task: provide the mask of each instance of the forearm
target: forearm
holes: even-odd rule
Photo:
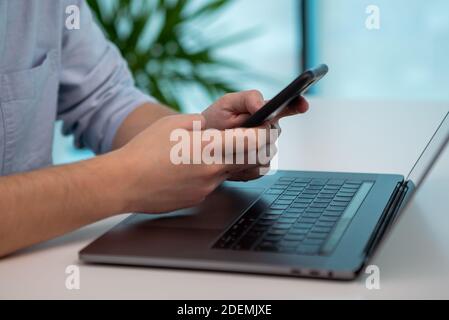
[[[130,114],[125,120],[118,130],[114,140],[113,147],[115,149],[119,149],[125,145],[137,135],[150,126],[155,122],[164,117],[176,114],[176,112],[162,105],[158,104],[152,104],[148,103],[150,104],[145,104],[139,107]]]
[[[126,190],[128,186],[122,169],[126,164],[118,160],[115,152],[108,155],[71,165],[56,167],[19,175],[0,178],[0,257],[26,246],[64,234],[85,225],[116,214],[126,212]]]
[[[133,157],[125,154],[120,150],[100,157],[70,165],[54,167],[18,175],[0,178],[0,257],[30,245],[56,237],[112,215],[128,212],[133,199],[126,198],[132,188],[131,182],[133,173],[129,170],[134,166],[123,162]],[[175,112],[161,105],[145,104],[138,108],[130,114],[119,129],[114,142],[114,149],[119,149],[125,145],[137,135],[158,120],[164,117],[175,114]]]

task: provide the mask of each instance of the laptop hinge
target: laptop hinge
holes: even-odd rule
[[[393,193],[369,241],[366,247],[365,252],[367,258],[371,256],[374,251],[388,228],[392,223],[394,221],[404,202],[404,200],[409,190],[409,185],[407,181],[405,181],[397,184]]]

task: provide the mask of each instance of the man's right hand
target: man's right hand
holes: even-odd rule
[[[193,143],[193,122],[200,122],[205,129],[205,118],[201,115],[177,115],[163,118],[156,122],[133,139],[122,148],[116,151],[114,156],[124,171],[126,189],[124,197],[126,202],[125,209],[130,212],[155,213],[163,213],[175,210],[194,206],[200,203],[221,184],[232,175],[239,172],[260,167],[257,163],[247,164],[203,164],[174,164],[170,157],[172,148],[176,143],[170,141],[170,136],[175,129],[186,129]],[[245,143],[244,153],[258,152],[262,148],[269,148],[266,141],[257,141],[256,143]],[[240,129],[236,135],[244,134],[245,130],[254,130],[254,136],[259,137],[257,130],[268,130],[264,127],[253,129]],[[236,150],[235,143],[233,153],[242,152],[242,150]],[[202,143],[200,147],[201,153],[206,144]],[[224,151],[224,131],[222,131],[223,142],[222,146]]]
[[[191,164],[177,165],[170,159],[172,148],[176,143],[170,141],[171,133],[177,129],[185,129],[189,138],[193,137],[192,127],[194,121],[200,121],[204,127],[205,121],[202,116],[167,116],[153,123],[136,136],[131,131],[127,137],[135,136],[114,152],[82,162],[48,168],[26,173],[0,178],[0,257],[32,244],[56,237],[91,223],[117,214],[131,212],[154,213],[163,213],[197,205],[229,176],[235,177],[237,173],[245,170],[250,171],[258,166],[257,164],[247,165],[217,164],[209,165],[203,164],[195,165]],[[256,151],[247,147],[240,151],[244,154]],[[266,147],[266,142],[260,141],[260,148]],[[248,130],[266,130],[260,128]]]

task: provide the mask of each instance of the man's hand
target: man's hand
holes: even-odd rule
[[[258,176],[260,164],[174,165],[169,157],[174,143],[170,141],[170,135],[173,130],[183,128],[189,132],[189,137],[193,137],[192,126],[194,121],[201,121],[202,129],[211,128],[225,129],[237,127],[264,104],[263,99],[256,91],[224,96],[202,115],[186,116],[169,116],[173,112],[159,105],[144,105],[139,108],[126,119],[119,130],[114,144],[116,151],[90,160],[64,166],[54,167],[6,177],[0,177],[0,239],[0,257],[26,246],[58,236],[93,222],[116,214],[132,212],[161,213],[192,206],[200,203],[219,185],[226,179],[248,180]],[[243,150],[230,150],[233,157],[238,153],[250,154],[269,147],[266,141],[256,141],[255,145],[248,143]],[[252,131],[254,137],[261,137],[259,130],[267,130],[267,127],[235,131],[234,137],[240,135],[246,137],[247,130]],[[307,104],[301,100],[293,113],[307,111]]]
[[[207,128],[213,128],[221,130],[236,128],[240,126],[255,113],[264,106],[266,102],[260,92],[255,90],[254,90],[228,94],[219,99],[202,113],[205,118]],[[274,123],[278,122],[281,118],[307,112],[309,107],[308,103],[304,98],[300,97],[291,103],[289,107],[287,108],[271,122]]]
[[[202,115],[179,115],[166,117],[156,122],[137,136],[124,147],[115,153],[116,162],[120,164],[126,173],[127,191],[126,195],[127,201],[126,212],[162,213],[194,206],[200,203],[224,181],[243,172],[251,172],[261,165],[257,163],[233,164],[227,164],[223,161],[217,164],[205,164],[202,160],[201,164],[175,164],[171,157],[173,148],[177,143],[170,141],[171,134],[176,130],[184,129],[190,139],[189,144],[191,151],[195,149],[202,155],[205,148],[211,144],[200,141],[196,141],[193,137],[193,122],[201,123],[201,128],[205,129],[206,121]],[[228,155],[234,159],[239,154],[247,155],[269,147],[266,140],[262,141],[254,141],[245,144],[244,150],[238,150],[235,143],[232,150],[226,150],[225,132],[221,131],[220,146],[223,156]],[[268,129],[266,127],[233,131],[233,136],[237,138],[247,137],[247,131],[254,131],[252,136],[256,139],[261,136],[259,131]],[[193,147],[194,143],[199,145]]]
[[[267,103],[260,92],[255,90],[242,92],[227,94],[220,99],[202,113],[206,121],[206,127],[222,130],[236,128],[242,125],[251,115],[255,113]],[[307,102],[304,98],[299,97],[290,104],[290,105],[270,123],[279,129],[278,122],[281,118],[307,112],[309,107]],[[260,177],[260,167],[236,173],[230,176],[229,180],[242,181],[246,181],[256,179]]]

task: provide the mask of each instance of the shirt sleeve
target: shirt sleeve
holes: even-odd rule
[[[136,88],[127,64],[116,47],[106,39],[103,33],[93,20],[92,13],[84,0],[78,1],[80,12],[80,28],[73,30],[64,29],[62,42],[60,84],[58,99],[58,119],[63,120],[63,134],[74,134],[76,147],[88,147],[98,154],[105,153],[111,151],[114,138],[119,127],[128,115],[139,106],[147,102],[156,102],[153,98],[144,94]]]

